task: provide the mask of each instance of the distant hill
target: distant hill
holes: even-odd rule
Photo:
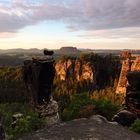
[[[55,50],[55,53],[58,54],[68,54],[66,55],[73,54],[78,54],[82,52],[75,47],[67,46],[69,47],[62,47],[58,50]]]
[[[69,55],[73,54],[88,53],[92,53],[90,52],[101,54],[113,54],[117,55],[115,54],[119,55],[122,51],[126,51],[126,50],[127,49],[121,50],[117,50],[113,49],[115,50],[105,49],[86,49],[78,48],[78,49],[75,47],[70,46],[67,46],[63,47],[59,48],[61,49],[54,50],[55,54],[60,55],[64,55],[62,54],[67,55],[65,54]],[[10,49],[4,50],[0,49],[0,54],[9,54],[7,55],[12,54],[43,54],[43,49],[39,49],[35,48],[27,49],[18,48],[16,49]],[[130,50],[131,49],[127,50],[128,51],[129,51],[133,54],[140,54],[140,50],[132,50],[134,49]]]
[[[0,49],[0,66],[3,65],[21,65],[25,59],[32,59],[32,57],[37,56],[43,56],[43,49],[39,49],[35,48],[27,49],[18,48],[16,49],[10,49],[4,50]],[[125,50],[118,50],[96,49],[81,49],[74,47],[70,46],[66,46],[64,47],[59,48],[61,49],[54,50],[53,49],[54,53],[53,57],[56,59],[60,57],[62,55],[66,55],[76,57],[80,55],[82,53],[97,53],[99,55],[106,55],[110,54],[119,56],[122,52],[123,51],[127,51]],[[134,57],[138,55],[140,55],[140,50],[128,50],[126,50],[132,52],[130,53],[133,54]]]
[[[41,50],[36,48],[26,49],[19,48],[15,49],[10,49],[4,50],[0,49],[0,54],[18,54],[23,53],[21,54],[25,53],[23,54],[34,53],[40,53],[43,51]]]

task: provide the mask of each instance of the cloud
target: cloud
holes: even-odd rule
[[[125,38],[129,39],[132,38],[130,39],[135,38],[140,38],[140,28],[134,27],[130,27],[126,28],[123,28],[119,29],[121,28],[116,29],[102,30],[89,30],[84,32],[77,36],[80,37],[90,39],[92,38],[97,39],[97,38],[112,39],[116,39]]]
[[[16,34],[16,33],[11,32],[13,33],[9,32],[4,32],[0,33],[0,39],[5,39],[10,38],[17,35]]]
[[[140,1],[138,0],[133,0],[133,2],[129,0],[94,0],[94,2],[91,0],[83,0],[82,5],[84,5],[85,6],[84,11],[81,19],[81,23],[83,19],[83,23],[79,24],[80,25],[76,24],[79,22],[75,22],[75,25],[80,28],[85,29],[90,29],[88,30],[95,29],[109,29],[116,28],[129,27],[133,27],[140,26],[140,8],[138,8],[140,5]]]
[[[21,29],[27,26],[36,24],[40,22],[45,21],[52,20],[63,21],[69,29],[70,31],[81,30],[99,30],[112,29],[132,27],[140,27],[140,0],[76,0],[78,1],[72,0],[23,0],[11,0],[10,2],[4,3],[0,2],[0,32],[16,32]]]

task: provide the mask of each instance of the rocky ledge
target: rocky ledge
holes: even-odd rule
[[[84,118],[72,121],[51,126],[51,127],[40,130],[28,135],[21,137],[23,138],[19,138],[16,140],[140,140],[140,135],[135,133],[120,125],[115,122],[110,122],[106,120],[107,119],[99,115],[94,115],[96,116],[93,116],[89,119]]]

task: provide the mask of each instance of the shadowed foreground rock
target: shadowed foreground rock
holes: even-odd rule
[[[140,71],[130,71],[132,72],[128,72],[126,76],[128,81],[127,87],[126,90],[126,94],[124,108],[113,117],[112,120],[117,122],[125,126],[130,126],[137,118],[140,119]]]
[[[22,136],[24,137],[17,139],[20,140],[140,140],[140,135],[137,134],[125,128],[114,122],[108,122],[104,117],[97,115],[95,116],[93,116],[89,119],[85,119],[85,118],[77,120],[74,120],[69,122],[63,123],[57,125],[51,126],[53,127],[43,129],[26,136]]]

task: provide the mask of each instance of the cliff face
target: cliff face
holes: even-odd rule
[[[73,60],[69,59],[67,60],[60,60],[56,63],[55,67],[56,71],[56,75],[62,80],[66,80],[70,78],[73,78],[71,79],[79,81],[82,80],[91,80],[89,81],[94,82],[95,80],[95,74],[93,66],[90,63],[90,62],[85,63],[77,59],[78,60]]]
[[[116,91],[116,93],[121,94],[125,94],[126,92],[127,81],[126,76],[127,72],[133,71],[140,70],[140,56],[137,56],[135,60],[133,60],[129,59],[129,58],[123,61],[122,66],[122,67],[119,80],[118,85]]]

